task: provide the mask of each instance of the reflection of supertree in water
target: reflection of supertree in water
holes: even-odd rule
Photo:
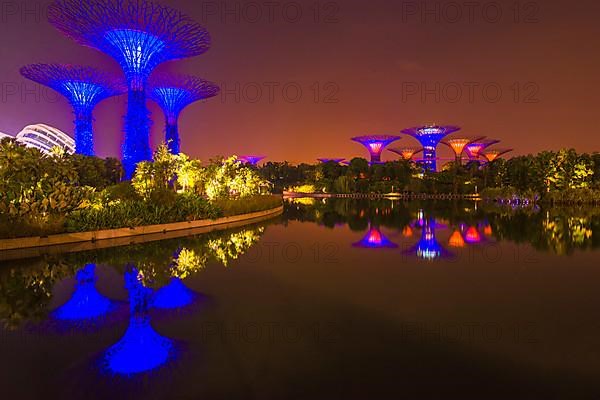
[[[20,71],[23,76],[31,80],[52,88],[67,98],[73,109],[75,118],[74,122],[75,128],[75,145],[76,153],[90,156],[94,155],[93,120],[93,110],[98,103],[109,97],[119,95],[126,91],[126,87],[118,78],[91,67],[76,66],[55,64],[33,64],[23,67]]]
[[[51,23],[65,34],[83,45],[95,48],[113,57],[122,67],[128,83],[128,104],[125,125],[125,136],[123,146],[123,162],[127,177],[131,177],[138,162],[150,159],[151,155],[149,139],[150,125],[149,112],[147,108],[145,88],[151,72],[160,64],[166,61],[185,58],[199,55],[207,51],[210,45],[210,37],[204,28],[179,12],[170,8],[141,0],[57,0],[48,7],[48,17]]]
[[[75,277],[77,281],[74,292],[70,299],[53,313],[55,318],[61,320],[85,320],[97,318],[107,314],[113,308],[110,300],[99,293],[96,287],[95,264],[89,264],[77,272]]]
[[[421,226],[422,230],[421,237],[418,243],[406,252],[407,255],[415,255],[419,258],[429,261],[435,260],[444,257],[449,256],[449,254],[441,245],[438,241],[435,234],[436,222],[434,218],[425,218],[421,220]]]
[[[381,155],[384,150],[392,143],[400,139],[400,136],[380,135],[371,135],[367,136],[354,137],[351,140],[356,142],[364,146],[368,150],[371,157],[371,163],[375,164],[381,162]]]
[[[179,116],[183,109],[189,105],[195,102],[213,97],[217,95],[219,91],[219,87],[213,83],[197,77],[184,75],[158,74],[153,74],[150,79],[149,88],[149,97],[160,105],[165,115],[165,139],[171,153],[176,154],[180,153],[180,140],[178,128],[178,122]]]
[[[392,242],[383,234],[379,228],[371,224],[368,231],[364,237],[360,241],[353,244],[353,247],[368,248],[396,248],[399,246],[397,244]]]
[[[176,252],[173,262],[169,268],[170,274],[172,275],[167,285],[160,288],[155,292],[152,303],[153,307],[161,309],[172,309],[184,307],[193,303],[196,298],[196,294],[183,283],[183,279],[192,274],[198,272],[205,267],[206,258],[198,256],[194,251],[184,248]]]
[[[149,371],[164,365],[174,354],[174,344],[172,340],[160,335],[152,328],[148,314],[152,293],[151,289],[144,287],[138,271],[135,269],[125,274],[126,287],[129,292],[131,314],[129,326],[123,337],[106,351],[104,358],[107,369],[112,373],[128,375]]]
[[[462,129],[455,126],[447,126],[427,125],[423,126],[410,128],[401,131],[405,134],[413,137],[420,142],[423,148],[423,163],[426,170],[433,171],[437,171],[437,156],[436,149],[441,140],[452,133]]]

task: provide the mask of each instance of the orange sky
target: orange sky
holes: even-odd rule
[[[227,92],[205,103],[191,105],[181,116],[182,151],[203,159],[218,155],[256,153],[268,155],[269,160],[312,161],[318,157],[343,157],[366,156],[366,152],[348,138],[365,133],[397,133],[404,128],[428,122],[461,125],[465,134],[479,134],[503,140],[502,147],[514,147],[519,154],[571,146],[581,151],[600,151],[596,120],[599,106],[600,28],[597,23],[600,5],[593,1],[539,1],[534,8],[522,2],[517,16],[513,1],[499,1],[502,16],[497,23],[489,5],[485,16],[482,6],[470,11],[465,2],[431,1],[323,1],[275,2],[271,10],[262,2],[224,1],[192,2],[180,0],[163,2],[186,12],[208,28],[213,38],[212,50],[197,58],[165,64],[159,69],[194,74],[221,84]],[[14,134],[27,124],[43,122],[73,133],[69,106],[63,99],[19,77],[18,70],[24,63],[53,62],[92,64],[118,73],[119,68],[112,59],[92,49],[78,46],[47,23],[44,17],[46,2],[15,3],[18,10],[4,8],[0,19],[2,92],[0,102],[0,131]],[[124,98],[102,102],[96,112],[96,149],[100,156],[119,155]],[[159,108],[151,104],[154,119],[153,142],[159,143],[163,130],[163,117]],[[430,14],[419,15],[421,5],[426,4]],[[501,95],[497,102],[489,101],[500,87]],[[450,21],[458,10],[464,14],[457,22]],[[422,99],[421,87],[433,90]],[[400,144],[415,144],[407,136]],[[214,15],[227,6],[227,15]],[[264,15],[252,22],[258,11]],[[299,9],[303,15],[293,22]]]

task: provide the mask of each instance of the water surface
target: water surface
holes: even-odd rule
[[[4,398],[257,398],[265,399],[312,398],[596,398],[600,393],[600,311],[598,254],[600,211],[579,209],[550,210],[536,209],[514,210],[467,202],[410,202],[300,199],[288,203],[283,217],[269,222],[229,231],[117,248],[4,262],[0,266],[0,307],[1,331],[0,388]]]

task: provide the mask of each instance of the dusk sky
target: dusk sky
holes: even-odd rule
[[[212,49],[200,57],[163,64],[158,70],[197,75],[220,84],[223,91],[219,97],[187,107],[180,119],[182,151],[202,159],[229,154],[264,154],[272,161],[313,162],[318,157],[366,157],[366,152],[349,138],[366,133],[396,134],[406,127],[432,122],[462,126],[464,134],[486,136],[503,140],[501,146],[515,148],[515,155],[571,146],[580,151],[600,151],[598,128],[600,56],[598,52],[600,3],[593,1],[483,2],[471,9],[468,2],[429,1],[347,0],[338,2],[316,1],[281,2],[193,1],[162,1],[179,9],[207,27],[212,37]],[[2,2],[0,32],[2,39],[0,73],[2,80],[0,131],[12,134],[31,123],[47,123],[72,134],[72,114],[67,102],[49,89],[43,89],[19,76],[19,67],[29,63],[64,63],[92,65],[120,73],[117,63],[98,51],[78,45],[50,25],[46,19],[47,2],[26,1]],[[96,150],[99,156],[118,156],[125,102],[124,96],[101,103],[96,111]],[[152,138],[154,145],[162,141],[164,122],[161,110],[151,102],[154,124]],[[406,136],[399,144],[417,144]],[[391,152],[383,158],[393,159]]]

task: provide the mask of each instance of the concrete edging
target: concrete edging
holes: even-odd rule
[[[4,251],[37,248],[63,245],[87,242],[91,242],[155,234],[165,234],[169,232],[189,230],[200,228],[213,228],[217,229],[221,226],[227,226],[247,221],[249,223],[254,220],[281,214],[283,211],[283,205],[272,209],[239,215],[219,218],[215,220],[210,219],[155,225],[144,226],[129,228],[124,228],[96,231],[58,234],[45,237],[33,237],[4,239],[0,239],[0,252]]]

